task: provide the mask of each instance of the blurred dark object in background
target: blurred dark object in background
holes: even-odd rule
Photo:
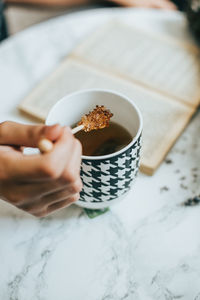
[[[200,46],[200,0],[189,0],[188,3],[186,10],[187,15],[190,29],[197,41]]]
[[[6,23],[4,15],[4,4],[2,0],[0,0],[0,41],[1,41],[8,37],[8,35]]]
[[[179,10],[183,11],[184,9],[185,11],[186,4],[186,0],[170,0],[174,3],[175,3]]]

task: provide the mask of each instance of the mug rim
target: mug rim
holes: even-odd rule
[[[137,132],[135,136],[130,143],[123,148],[118,151],[106,155],[96,156],[91,156],[81,155],[82,160],[83,159],[90,160],[102,160],[108,159],[121,154],[131,147],[137,141],[140,136],[142,132],[143,124],[143,119],[141,113],[139,109],[133,100],[130,100],[130,98],[126,96],[121,93],[114,91],[110,89],[97,89],[93,88],[95,89],[87,89],[71,93],[63,97],[59,100],[53,106],[48,113],[45,123],[46,124],[48,125],[48,119],[50,115],[52,112],[60,102],[65,102],[68,98],[81,94],[93,92],[98,92],[102,93],[102,92],[115,95],[120,97],[125,101],[131,104],[134,108],[139,118],[139,126]]]

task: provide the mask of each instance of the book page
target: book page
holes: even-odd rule
[[[38,117],[44,120],[52,106],[61,98],[67,94],[78,90],[82,90],[90,88],[99,88],[113,90],[121,93],[127,96],[136,103],[142,112],[144,123],[141,167],[144,172],[151,175],[159,165],[170,148],[189,120],[193,112],[193,109],[179,102],[174,101],[167,97],[155,93],[116,77],[107,74],[83,63],[72,59],[65,61],[62,65],[27,97],[20,106],[21,110]]]
[[[200,63],[199,50],[193,45],[183,44],[170,39],[161,38],[118,22],[112,22],[101,28],[78,47],[72,54],[78,57],[85,61],[109,72],[112,72],[128,80],[137,82],[142,85],[160,92],[178,100],[193,106],[197,106],[200,99],[200,76],[199,69]]]

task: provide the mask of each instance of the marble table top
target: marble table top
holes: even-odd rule
[[[133,188],[123,201],[112,207],[109,212],[94,219],[89,219],[81,209],[75,205],[42,219],[37,219],[1,201],[0,206],[0,300],[7,300],[163,300],[200,300],[200,206],[186,207],[182,204],[186,199],[200,193],[199,181],[200,173],[200,113],[197,113],[186,130],[169,153],[167,158],[154,176],[148,177],[140,173]],[[128,9],[100,9],[76,13],[54,19],[33,27],[0,44],[0,122],[8,119],[30,123],[34,121],[19,114],[16,107],[20,100],[45,76],[55,67],[64,56],[86,35],[112,16],[117,16],[126,21],[149,30],[173,36],[178,39],[190,39],[185,20],[181,13],[174,13]]]

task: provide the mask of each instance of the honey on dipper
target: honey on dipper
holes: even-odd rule
[[[109,123],[111,118],[113,115],[110,111],[111,110],[106,109],[105,106],[101,105],[101,106],[96,105],[96,108],[92,111],[82,117],[80,123],[79,121],[78,126],[82,125],[84,126],[83,130],[86,132],[90,132],[91,130],[95,130],[102,129],[106,127],[109,127]]]

